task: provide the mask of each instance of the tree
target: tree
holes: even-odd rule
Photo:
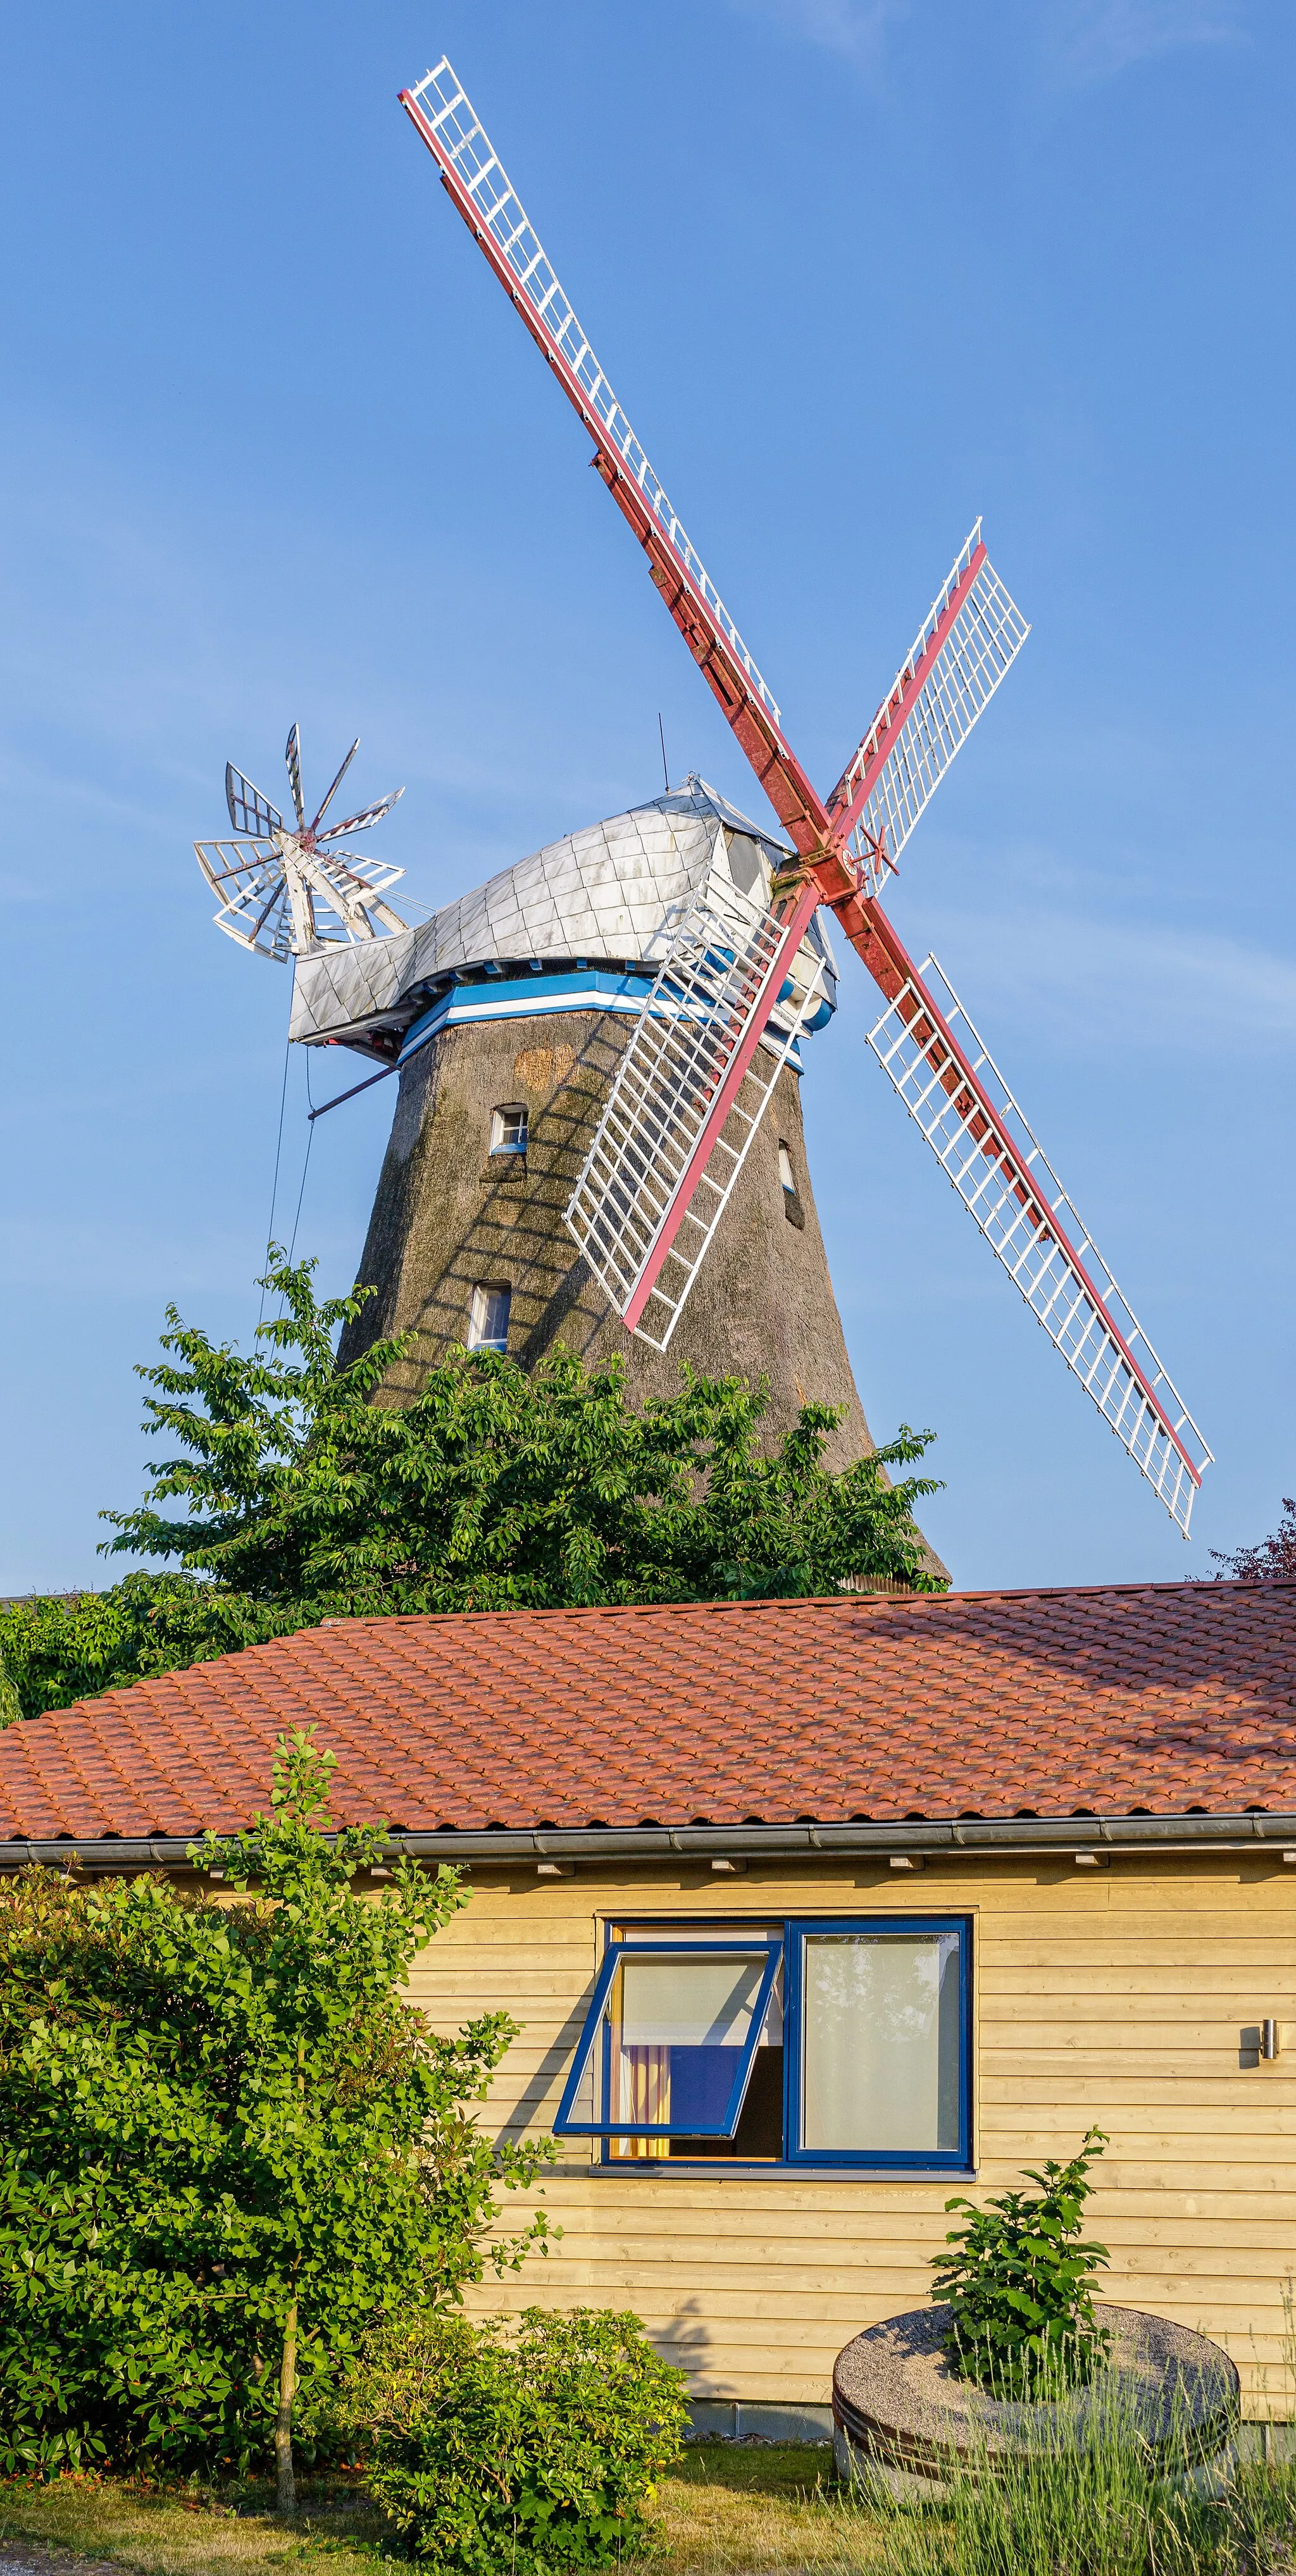
[[[1282,1497],[1282,1515],[1276,1532],[1257,1544],[1229,1554],[1211,1549],[1211,1557],[1224,1571],[1213,1580],[1229,1579],[1251,1581],[1296,1577],[1296,1497]]]
[[[86,1627],[104,1623],[92,1688],[176,1666],[327,1617],[694,1600],[833,1591],[844,1582],[894,1581],[938,1590],[912,1510],[937,1485],[925,1477],[889,1478],[920,1460],[932,1435],[902,1428],[894,1441],[837,1475],[821,1464],[837,1410],[812,1404],[770,1455],[757,1445],[767,1397],[738,1379],[683,1376],[679,1395],[633,1408],[619,1360],[590,1371],[563,1345],[532,1375],[497,1353],[452,1351],[408,1405],[382,1401],[383,1381],[413,1336],[379,1340],[345,1369],[334,1365],[335,1334],[371,1292],[316,1303],[311,1264],[276,1261],[265,1283],[284,1303],[249,1356],[211,1340],[169,1308],[161,1363],[146,1368],[148,1429],[176,1444],[138,1510],[104,1515],[118,1531],[107,1549],[171,1561],[179,1573],[131,1576],[92,1613],[67,1614],[64,1650],[52,1606],[0,1618],[0,1647],[25,1712],[66,1703],[88,1666]]]
[[[146,1678],[258,1642],[299,1624],[289,1611],[276,1615],[269,1606],[183,1573],[135,1571],[107,1590],[67,1597],[36,1596],[14,1602],[0,1614],[0,1727],[17,1718],[98,1694],[122,1682]]]
[[[482,2017],[452,2039],[433,2036],[399,1992],[413,1955],[468,1898],[457,1873],[400,1865],[381,1893],[356,1889],[385,1847],[379,1828],[352,1828],[327,1839],[329,1756],[303,1734],[278,1749],[271,1814],[231,1839],[208,1838],[189,1857],[223,1878],[233,1905],[151,1876],[84,1887],[43,1870],[20,1872],[0,1890],[0,2399],[5,2414],[0,2459],[18,2468],[162,2454],[180,2465],[264,2448],[273,2427],[280,2509],[293,2510],[293,2429],[299,2386],[317,2394],[392,2303],[447,2304],[483,2273],[483,2241],[499,2217],[498,2188],[528,2183],[549,2149],[492,2148],[469,2113],[517,2029],[503,2012]],[[490,2244],[494,2268],[515,2267],[546,2231],[542,2214],[516,2236]]]

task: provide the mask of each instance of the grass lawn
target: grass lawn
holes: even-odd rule
[[[660,2483],[657,2501],[667,2549],[661,2576],[743,2576],[743,2571],[814,2571],[868,2566],[877,2553],[879,2528],[875,2518],[848,2502],[836,2480],[831,2446],[702,2443],[690,2445],[679,2468]]]
[[[295,2526],[280,2523],[273,2512],[273,2487],[246,2486],[226,2500],[208,2491],[154,2490],[122,2480],[66,2477],[45,2484],[18,2480],[0,2482],[0,2561],[47,2548],[151,2576],[252,2576],[252,2571],[317,2565],[342,2576],[375,2576],[372,2551],[348,2545],[377,2539],[382,2521],[364,2496],[333,2481],[299,2481],[299,2512]]]
[[[153,2491],[121,2481],[66,2478],[45,2485],[16,2480],[0,2484],[0,2560],[50,2548],[151,2576],[251,2576],[254,2570],[318,2568],[336,2576],[375,2576],[372,2548],[383,2526],[362,2494],[338,2481],[301,2482],[298,2521],[292,2528],[276,2520],[270,2489],[251,2486],[223,2499],[187,2490]],[[653,2576],[744,2576],[744,2571],[807,2571],[869,2564],[871,2520],[841,2502],[828,2446],[715,2444],[695,2445],[657,2491],[665,2554],[652,2562]]]

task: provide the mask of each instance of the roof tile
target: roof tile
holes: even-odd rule
[[[180,1834],[230,1827],[266,1802],[275,1740],[314,1712],[320,1739],[337,1753],[334,1813],[432,1831],[441,1827],[635,1825],[644,1817],[777,1822],[977,1815],[1224,1812],[1296,1808],[1296,1584],[1184,1584],[339,1621],[28,1721],[0,1733],[0,1838]]]

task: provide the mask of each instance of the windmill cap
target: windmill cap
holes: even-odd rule
[[[554,841],[440,910],[421,926],[353,948],[326,948],[297,961],[290,1036],[301,1043],[332,1039],[364,1048],[380,1037],[402,1036],[428,1008],[430,990],[449,988],[457,977],[518,975],[614,966],[643,971],[660,963],[677,909],[718,875],[758,901],[767,894],[772,878],[794,853],[784,837],[754,822],[693,774],[680,789]],[[822,1026],[835,1008],[836,975],[830,947],[816,917],[806,938],[814,960],[825,960],[827,994],[808,1027]],[[583,1007],[575,991],[569,1007]]]

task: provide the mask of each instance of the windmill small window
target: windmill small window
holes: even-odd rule
[[[472,1290],[467,1342],[470,1349],[491,1350],[502,1353],[506,1351],[511,1302],[511,1287],[507,1284],[478,1284]]]
[[[528,1144],[528,1108],[524,1102],[497,1106],[492,1112],[490,1150],[492,1155],[507,1154],[526,1155]]]
[[[780,1139],[778,1147],[778,1164],[780,1181],[784,1195],[784,1212],[788,1220],[800,1230],[804,1229],[805,1217],[790,1149],[785,1140]]]

